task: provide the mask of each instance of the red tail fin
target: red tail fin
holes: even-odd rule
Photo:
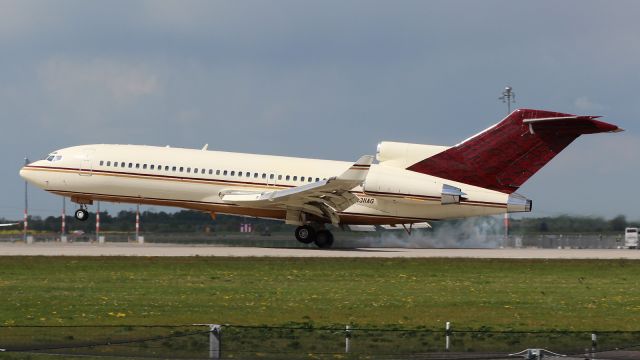
[[[580,135],[593,133],[622,131],[617,126],[596,120],[597,116],[582,116],[538,110],[517,109],[499,123],[451,148],[410,166],[409,170],[508,193],[514,192],[528,179]]]

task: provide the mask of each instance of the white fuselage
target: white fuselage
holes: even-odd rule
[[[253,208],[223,201],[220,193],[232,190],[266,191],[296,187],[334,176],[343,172],[351,166],[349,162],[188,149],[133,145],[84,145],[57,150],[48,160],[37,161],[22,168],[21,176],[47,191],[70,198],[75,202],[87,204],[95,200],[172,206],[209,212],[285,219],[285,211],[279,208]],[[512,206],[509,194],[418,173],[382,163],[371,166],[363,185],[350,190],[359,197],[359,202],[339,213],[341,224],[403,224],[443,219],[495,214],[524,210]],[[442,189],[444,184],[460,188],[465,195],[459,203],[442,205]]]

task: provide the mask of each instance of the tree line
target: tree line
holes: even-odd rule
[[[254,232],[264,232],[293,231],[293,226],[285,225],[283,221],[224,215],[219,215],[214,219],[208,213],[185,210],[172,213],[147,211],[141,212],[140,219],[141,231],[157,233],[216,232],[239,232],[241,224],[250,223]],[[603,233],[622,232],[627,227],[640,227],[640,221],[628,221],[623,214],[610,219],[599,217],[561,215],[552,217],[510,219],[510,233],[515,234],[548,233]],[[112,216],[108,211],[100,212],[100,225],[101,231],[125,232],[135,232],[135,211],[129,210],[123,210]],[[61,227],[61,216],[51,216],[43,218],[38,216],[31,216],[29,220],[29,228],[34,231],[51,232],[59,232]],[[95,231],[96,223],[96,216],[94,212],[86,222],[77,221],[73,216],[66,216],[66,228],[68,232],[79,230],[90,233]],[[451,220],[431,223],[434,229],[443,226],[453,226],[467,220]],[[494,218],[492,222],[496,232],[501,231],[502,222]],[[0,219],[0,223],[11,222],[4,219]]]
[[[539,233],[600,233],[623,232],[626,227],[640,227],[640,221],[628,221],[624,215],[619,215],[610,219],[606,219],[601,217],[592,217],[578,216],[560,215],[562,216],[534,218],[524,218],[511,221],[511,231],[516,234]]]

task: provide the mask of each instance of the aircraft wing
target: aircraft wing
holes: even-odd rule
[[[224,202],[254,207],[280,207],[287,210],[298,211],[313,214],[320,217],[329,219],[334,224],[339,223],[338,213],[357,203],[358,197],[348,191],[362,184],[366,178],[374,156],[367,155],[362,157],[340,175],[304,185],[288,189],[258,192],[229,190],[221,192],[221,197]]]
[[[9,223],[5,224],[0,224],[0,227],[7,227],[16,225],[19,223]]]

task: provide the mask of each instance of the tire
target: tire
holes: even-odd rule
[[[316,235],[315,244],[320,248],[329,248],[333,245],[334,239],[334,238],[331,232],[327,230],[321,230],[316,233]]]
[[[78,209],[75,213],[75,218],[80,221],[85,221],[88,219],[89,215],[88,211],[87,211],[83,209]]]
[[[304,225],[296,228],[295,232],[295,236],[298,241],[305,244],[309,244],[315,241],[316,239],[316,232],[314,228],[308,225]]]

